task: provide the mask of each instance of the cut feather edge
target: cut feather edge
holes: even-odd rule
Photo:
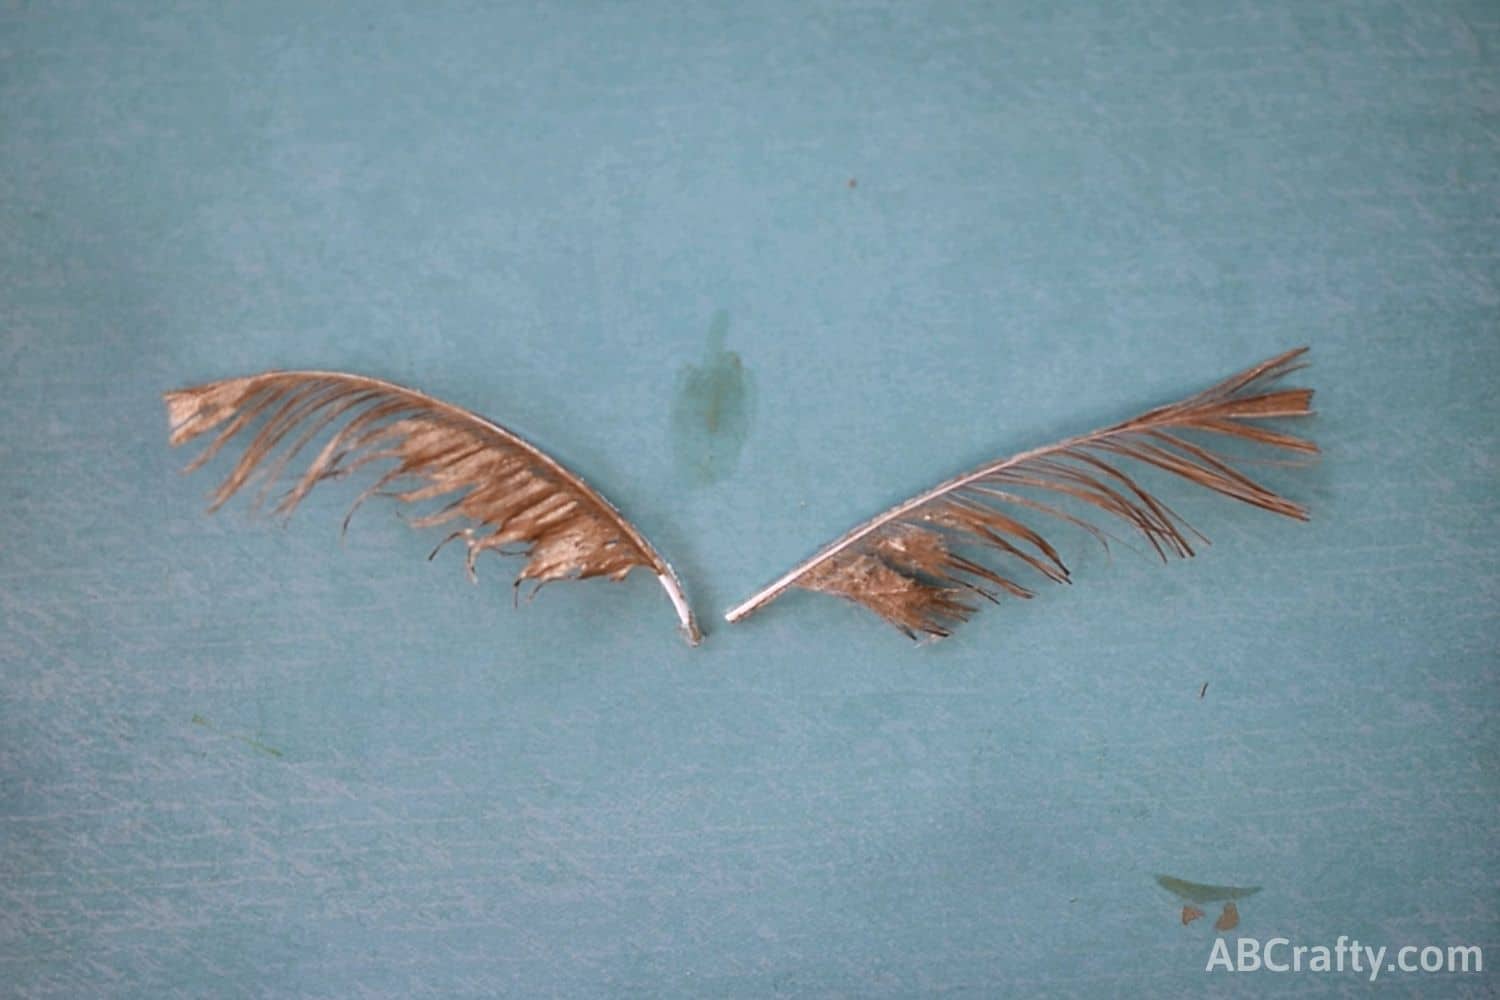
[[[351,423],[381,404],[374,402],[384,396],[404,398],[412,408],[434,414],[476,432],[497,437],[501,445],[521,452],[604,516],[639,550],[672,604],[684,640],[696,647],[703,636],[676,571],[607,498],[562,464],[512,430],[479,415],[406,386],[372,377],[320,370],[275,370],[162,393],[169,421],[169,444],[179,446],[220,427],[217,438],[182,471],[191,472],[213,457],[231,438],[268,416],[248,449],[258,449],[262,432],[276,428],[258,455],[245,454],[220,488],[211,512],[249,483],[267,462],[271,476],[278,478],[287,463],[317,434],[357,411]],[[372,442],[357,437],[336,454],[326,450],[313,463],[322,472],[315,477],[307,473],[277,508],[287,516],[311,487],[324,478],[347,474],[338,463]],[[315,387],[319,381],[345,386],[358,398],[341,400],[339,391]],[[273,455],[288,435],[294,443],[277,459]],[[262,386],[273,385],[279,378],[288,384],[270,390],[257,399]],[[618,580],[641,562],[609,576]],[[471,487],[453,503],[460,504],[475,491]],[[310,422],[314,428],[299,437],[296,433]],[[330,404],[335,412],[318,416]],[[400,457],[399,450],[383,457]],[[360,412],[367,402],[375,405]]]
[[[1098,497],[1085,501],[1122,519],[1142,532],[1165,562],[1169,553],[1186,558],[1194,553],[1180,533],[1184,527],[1206,543],[1202,535],[1149,493],[1136,486],[1130,478],[1083,449],[1102,444],[1117,445],[1120,437],[1169,428],[1232,436],[1258,443],[1314,455],[1319,451],[1311,441],[1267,431],[1243,421],[1311,415],[1312,389],[1256,390],[1305,367],[1305,363],[1297,363],[1310,349],[1302,346],[1273,356],[1181,401],[1157,407],[1125,421],[976,467],[942,482],[847,531],[801,563],[724,614],[731,624],[743,620],[847,551],[859,552],[856,546],[879,531],[939,499],[974,486],[1033,460],[1065,457],[1099,467],[1133,491],[1148,515],[1143,519],[1128,507],[1117,508]],[[1187,478],[1215,492],[1300,520],[1307,520],[1307,510],[1260,487],[1263,496],[1245,496],[1147,460],[1178,478]],[[1204,412],[1203,420],[1183,423],[1173,418],[1196,409]],[[1132,453],[1122,452],[1120,456],[1144,461]],[[1077,493],[1063,488],[1062,493],[1082,499]],[[936,638],[947,634],[945,627],[933,633]],[[858,597],[845,594],[845,598],[862,604]],[[975,589],[960,579],[959,587]],[[1078,522],[1074,517],[1062,516],[1061,520]]]

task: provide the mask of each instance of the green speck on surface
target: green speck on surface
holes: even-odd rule
[[[237,739],[256,750],[278,758],[284,757],[283,752],[274,747],[270,746],[250,737],[234,737]]]
[[[1260,886],[1242,887],[1196,883],[1166,875],[1158,875],[1154,878],[1163,888],[1186,901],[1197,903],[1205,903],[1232,900],[1247,897],[1260,891]]]

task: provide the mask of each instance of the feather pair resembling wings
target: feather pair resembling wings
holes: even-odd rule
[[[856,527],[730,611],[725,618],[738,622],[793,587],[838,596],[865,606],[913,639],[942,638],[977,611],[977,601],[1032,597],[1032,581],[1070,582],[1069,569],[1041,526],[1072,525],[1107,545],[1107,533],[1089,518],[1141,535],[1161,559],[1192,556],[1197,533],[1139,480],[1141,470],[1152,470],[1277,514],[1305,521],[1307,510],[1251,479],[1219,451],[1219,442],[1233,442],[1275,453],[1316,454],[1314,443],[1262,424],[1263,420],[1309,416],[1312,389],[1277,388],[1278,380],[1301,367],[1305,347],[1271,358],[1180,402],[1156,408],[1118,424],[989,463],[940,483]],[[166,394],[173,446],[218,431],[188,468],[199,468],[242,433],[250,440],[212,499],[215,510],[257,477],[262,504],[299,454],[327,438],[275,504],[276,512],[288,515],[317,483],[373,468],[354,509],[374,495],[427,506],[416,527],[452,526],[434,554],[450,541],[463,541],[469,575],[486,550],[525,559],[514,585],[600,577],[618,581],[640,566],[655,574],[672,603],[685,638],[695,646],[702,637],[680,581],[667,561],[608,500],[560,463],[510,430],[458,407],[386,381],[335,372],[287,371],[230,379]]]

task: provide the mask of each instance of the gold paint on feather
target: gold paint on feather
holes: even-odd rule
[[[289,463],[321,433],[339,427],[275,506],[275,513],[288,515],[317,483],[351,474],[370,464],[387,463],[378,478],[357,498],[349,516],[370,496],[387,496],[408,504],[447,499],[445,506],[412,522],[418,527],[463,523],[435,549],[461,538],[467,549],[466,570],[475,579],[475,561],[485,550],[526,559],[514,584],[600,577],[619,581],[638,566],[653,571],[671,600],[685,638],[695,646],[702,637],[675,571],[619,511],[575,474],[513,432],[465,410],[401,386],[364,376],[318,371],[276,371],[165,393],[173,447],[219,428],[217,435],[185,470],[200,468],[248,426],[260,425],[239,460],[215,492],[210,510],[217,510],[259,473],[263,481],[257,506],[263,503]]]
[[[1196,433],[1306,455],[1318,453],[1313,442],[1248,422],[1310,415],[1311,389],[1273,389],[1275,382],[1299,368],[1305,347],[1273,357],[1178,403],[1154,409],[1122,423],[984,465],[935,486],[849,531],[726,614],[728,622],[740,621],[793,587],[839,596],[865,606],[915,640],[944,638],[977,610],[974,596],[997,603],[1001,592],[1027,599],[1033,592],[1010,575],[1021,567],[1051,582],[1070,583],[1069,570],[1046,537],[1019,518],[1028,513],[1063,521],[1088,532],[1108,548],[1106,533],[1056,502],[1071,504],[1080,512],[1101,512],[1124,523],[1144,537],[1161,558],[1193,556],[1192,538],[1207,541],[1122,467],[1121,459],[1153,468],[1256,507],[1299,520],[1307,520],[1307,509],[1248,478],[1224,456],[1184,434]],[[960,554],[959,546],[1000,558],[1004,572]]]

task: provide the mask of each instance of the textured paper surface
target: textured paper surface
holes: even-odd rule
[[[1008,4],[933,11],[909,4],[599,5],[227,5],[8,4],[0,22],[0,993],[23,997],[1211,995],[1226,992],[1365,992],[1355,977],[1205,976],[1215,914],[1186,927],[1155,875],[1262,890],[1239,902],[1241,934],[1311,943],[1480,944],[1500,963],[1496,589],[1500,19],[1489,3]],[[947,644],[919,650],[857,608],[798,594],[731,629],[717,615],[854,521],[971,463],[1126,416],[1300,342],[1312,345],[1323,464],[1272,480],[1315,510],[1306,527],[1181,491],[1179,508],[1216,542],[1199,560],[1167,567],[1068,538],[1077,584],[986,612]],[[677,564],[712,634],[698,651],[683,647],[656,583],[557,585],[513,612],[506,566],[490,561],[470,587],[453,552],[425,564],[433,540],[372,503],[338,544],[347,490],[315,494],[288,527],[201,512],[212,474],[182,479],[164,441],[162,389],[273,367],[336,367],[406,382],[514,425],[605,490]],[[1424,995],[1495,990],[1489,974],[1398,979]]]

